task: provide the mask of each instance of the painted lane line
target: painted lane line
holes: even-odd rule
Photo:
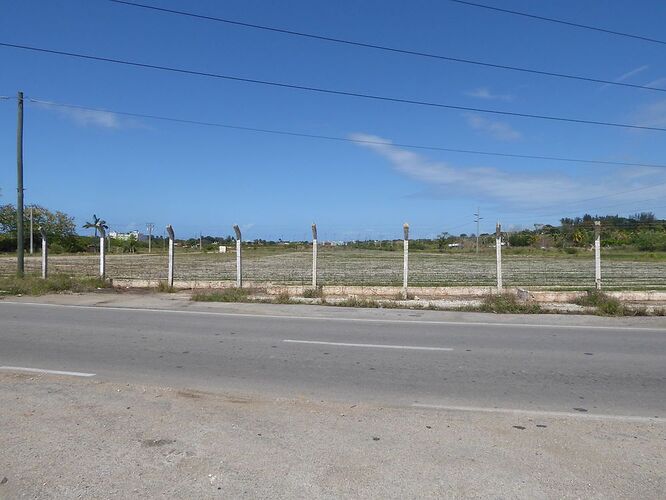
[[[505,408],[475,407],[413,403],[410,407],[417,408],[448,411],[465,412],[487,413],[513,415],[531,417],[570,418],[575,418],[597,420],[609,420],[644,423],[666,423],[666,419],[658,417],[651,417],[599,414],[581,413],[554,411],[528,410]]]
[[[92,377],[97,374],[91,373],[75,372],[44,369],[24,367],[4,366],[0,366],[0,370],[25,372],[47,374],[62,375],[84,377]]]
[[[655,332],[666,333],[666,328],[595,325],[563,325],[543,323],[536,324],[532,323],[512,323],[436,320],[400,319],[360,318],[342,317],[314,316],[279,315],[271,314],[232,313],[228,312],[187,310],[181,310],[154,308],[146,308],[94,305],[79,305],[21,302],[1,300],[0,305],[6,304],[11,305],[92,310],[98,310],[163,313],[192,315],[253,318],[264,319],[272,319],[318,321],[346,322],[396,324],[414,324],[452,326],[484,326],[518,328],[536,328],[604,330]]]
[[[378,348],[394,349],[413,350],[440,351],[452,351],[453,348],[419,346],[390,345],[378,344],[347,343],[332,342],[318,341],[286,339],[282,342],[291,343],[325,345],[345,347],[355,347]]]

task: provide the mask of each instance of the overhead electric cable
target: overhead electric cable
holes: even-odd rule
[[[648,42],[666,45],[666,41],[653,38],[641,35],[632,34],[608,29],[595,26],[582,24],[564,20],[542,16],[527,13],[478,3],[462,0],[448,0],[451,2],[479,8],[515,15],[569,26],[584,29],[600,32],[613,35],[635,39]]]
[[[617,166],[628,166],[654,168],[666,168],[666,164],[662,164],[600,160],[539,155],[528,155],[497,152],[412,144],[406,143],[323,135],[297,132],[282,130],[250,127],[213,122],[194,120],[158,115],[121,111],[109,109],[62,103],[34,98],[26,97],[27,102],[50,106],[116,114],[117,115],[194,125],[221,128],[244,131],[324,140],[405,148],[448,152],[466,154],[526,159]]]
[[[585,76],[521,67],[431,53],[351,40],[304,32],[244,22],[223,18],[198,14],[192,12],[165,8],[122,0],[107,0],[113,3],[125,5],[154,11],[227,24],[247,28],[260,30],[334,43],[360,47],[408,55],[487,67],[491,68],[529,73],[551,77],[575,80],[654,91],[666,92],[665,88],[654,87]]]
[[[0,46],[18,49],[110,63],[122,65],[212,78],[247,83],[332,95],[361,98],[378,101],[389,102],[455,110],[535,119],[619,128],[647,130],[666,132],[666,128],[604,121],[571,118],[558,116],[525,113],[447,104],[431,101],[426,101],[370,94],[294,84],[205,72],[118,59],[110,58],[23,45],[0,42]]]

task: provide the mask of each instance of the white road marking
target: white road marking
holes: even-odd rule
[[[503,408],[479,407],[457,406],[414,403],[410,406],[417,408],[464,412],[474,412],[504,414],[523,416],[561,418],[575,418],[605,420],[611,420],[646,423],[666,423],[666,419],[658,417],[650,417],[632,416],[601,414],[595,414],[575,412],[546,411]]]
[[[235,313],[212,311],[181,310],[152,308],[145,308],[93,305],[77,305],[22,302],[0,300],[0,306],[3,304],[44,307],[102,310],[144,312],[199,315],[206,315],[230,317],[240,317],[293,320],[374,323],[416,324],[435,325],[471,326],[484,326],[518,328],[527,328],[580,329],[607,330],[638,331],[649,331],[666,332],[666,328],[592,325],[562,325],[542,323],[537,324],[529,323],[473,322],[462,321],[428,320],[407,319],[403,320],[395,319],[364,318],[280,315],[270,314]]]
[[[4,366],[0,366],[0,370],[13,371],[17,371],[35,373],[47,374],[62,375],[84,377],[91,377],[97,375],[93,373],[74,372],[44,369],[24,367]]]
[[[282,342],[291,343],[311,344],[324,345],[350,347],[384,348],[391,349],[417,350],[438,351],[452,351],[453,348],[419,346],[390,345],[378,344],[348,343],[303,340],[293,340],[287,339]]]

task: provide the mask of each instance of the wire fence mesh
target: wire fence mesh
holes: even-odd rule
[[[328,286],[398,286],[402,284],[403,254],[401,250],[373,250],[353,248],[349,246],[319,246],[317,266],[317,284]],[[508,287],[525,287],[582,289],[594,287],[594,252],[584,251],[571,255],[560,251],[524,254],[505,252],[502,258],[504,285]],[[496,261],[494,253],[409,251],[409,285],[413,287],[434,286],[496,286]],[[300,285],[307,286],[312,283],[312,246],[301,245],[297,247],[249,247],[243,249],[243,278],[246,282]],[[642,289],[666,289],[666,260],[646,254],[627,255],[602,252],[602,283],[605,288]],[[236,252],[220,253],[203,253],[178,249],[175,258],[175,280],[190,282],[234,281],[236,277]],[[163,251],[150,254],[108,254],[106,261],[106,273],[109,278],[156,282],[167,279],[168,257]],[[99,255],[95,254],[49,255],[49,273],[76,276],[97,276],[99,272]],[[8,276],[16,273],[16,258],[3,255],[0,259],[0,275]],[[26,274],[39,275],[41,267],[40,255],[36,254],[25,258]]]

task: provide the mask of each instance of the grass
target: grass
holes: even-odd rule
[[[170,286],[169,286],[167,281],[160,280],[154,290],[159,293],[175,293],[176,291],[174,287]]]
[[[588,290],[585,296],[580,298],[575,301],[577,305],[594,308],[599,315],[608,316],[615,316],[636,315],[637,310],[633,310],[628,308],[617,299],[609,296],[602,292],[596,289],[594,290]]]
[[[112,284],[99,278],[83,277],[74,277],[60,274],[50,276],[45,280],[38,276],[12,277],[0,277],[0,296],[5,295],[43,295],[49,293],[76,292],[80,293],[93,291],[102,288],[110,288]]]
[[[380,308],[380,303],[373,299],[362,298],[356,297],[350,297],[342,301],[336,303],[332,305],[343,307],[369,308]]]
[[[250,297],[252,290],[245,288],[226,288],[226,289],[211,291],[201,291],[197,292],[192,295],[192,300],[204,302],[247,302],[252,301]]]
[[[484,312],[500,314],[537,314],[543,312],[539,304],[519,302],[515,295],[507,293],[488,295],[483,299],[481,304],[477,306],[465,306],[459,310],[473,312]]]
[[[306,288],[303,292],[303,297],[306,298],[324,298],[323,286],[319,286],[315,288]]]

